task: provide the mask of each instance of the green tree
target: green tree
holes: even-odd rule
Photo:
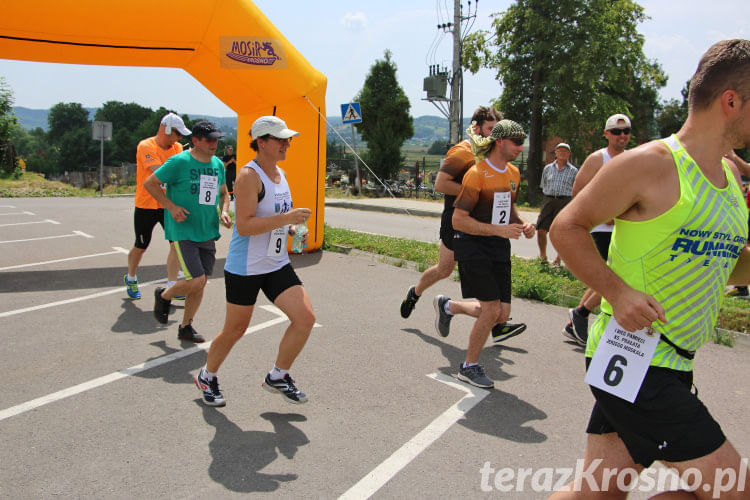
[[[136,132],[141,123],[151,118],[154,113],[151,109],[135,103],[124,103],[117,101],[107,101],[102,107],[98,109],[95,115],[95,120],[113,122],[113,136],[111,141],[105,141],[105,164],[116,165],[125,162],[133,162],[138,142],[144,138],[137,135]]]
[[[677,132],[687,118],[688,114],[688,104],[687,100],[689,91],[689,80],[681,90],[682,100],[672,99],[662,105],[656,119],[660,136],[665,137]]]
[[[76,171],[92,169],[99,165],[99,143],[92,139],[92,126],[88,119],[88,111],[78,103],[58,103],[51,108],[48,117],[49,130],[47,136],[50,143],[56,147],[59,157],[53,173],[59,173],[63,171]]]
[[[16,159],[14,147],[10,139],[11,128],[16,124],[16,118],[13,112],[13,105],[14,99],[12,90],[7,84],[4,78],[0,76],[0,172],[6,173],[10,173],[14,171],[16,167]]]
[[[443,140],[438,140],[433,142],[427,151],[427,154],[434,155],[442,155],[447,154],[449,141]]]
[[[647,138],[658,102],[656,90],[667,83],[659,64],[647,60],[642,51],[644,39],[636,30],[636,25],[646,19],[643,8],[632,0],[517,0],[507,11],[494,15],[492,32],[480,31],[468,36],[465,45],[464,67],[475,73],[481,66],[495,69],[504,91],[496,103],[507,117],[523,124],[529,131],[528,181],[530,202],[536,202],[539,195],[539,182],[543,159],[542,144],[545,137],[559,135],[572,145],[575,156],[582,157],[595,148],[602,135],[603,124],[608,116],[614,113],[624,113],[634,117],[634,132],[636,137]]]
[[[396,79],[396,65],[391,59],[391,52],[386,49],[383,60],[376,60],[365,80],[363,88],[355,98],[361,105],[363,121],[355,125],[368,147],[365,159],[376,175],[382,178],[389,178],[398,171],[402,160],[400,149],[405,140],[414,135],[413,117],[409,113],[411,103]]]

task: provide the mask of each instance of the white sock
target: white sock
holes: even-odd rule
[[[447,315],[452,316],[453,314],[450,310],[450,304],[451,300],[447,300],[444,304],[444,310]]]
[[[132,282],[133,281],[137,280],[137,274],[136,276],[132,276],[128,274],[127,276],[127,280]]]
[[[463,368],[467,368],[472,366],[476,366],[478,363],[469,363],[463,362],[462,367]]]
[[[202,374],[201,372],[202,377],[208,380],[212,380],[212,379],[216,378],[216,372],[209,372],[205,366],[201,369]]]
[[[177,282],[175,281],[168,281],[167,284],[166,288],[168,288],[172,286]]]
[[[280,380],[284,378],[288,373],[288,370],[284,370],[280,369],[275,366],[274,366],[272,370],[269,373],[269,377],[273,380]]]

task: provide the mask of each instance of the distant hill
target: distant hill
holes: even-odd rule
[[[428,146],[437,140],[447,140],[449,132],[448,119],[438,116],[425,115],[414,119],[414,135],[406,144]],[[49,109],[35,109],[18,106],[14,108],[14,113],[18,119],[21,126],[29,131],[39,126],[46,131],[48,127],[47,117]],[[237,138],[237,117],[218,117],[207,115],[188,115],[191,120],[202,119],[213,121],[227,135]],[[328,124],[335,129],[347,142],[351,142],[351,125],[343,124],[341,116],[327,116]],[[335,132],[329,127],[327,131],[327,140],[331,142],[337,142],[341,141]],[[89,119],[93,120],[97,108],[86,108],[89,113]],[[355,128],[355,133],[357,144],[361,144],[362,140]],[[470,118],[464,118],[464,127],[468,126]]]

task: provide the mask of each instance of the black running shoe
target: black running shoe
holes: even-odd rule
[[[443,337],[448,337],[450,330],[450,323],[453,317],[445,312],[445,303],[451,299],[442,295],[439,295],[434,298],[433,303],[436,313],[435,326],[438,333]]]
[[[158,322],[164,324],[168,324],[168,316],[170,309],[171,301],[163,299],[161,295],[165,288],[161,287],[157,287],[154,292],[155,301],[154,304],[154,315]]]
[[[575,339],[580,345],[585,346],[587,342],[588,318],[583,316],[575,309],[569,309],[569,315],[574,335],[577,338]]]
[[[573,325],[571,321],[568,321],[563,330],[562,329],[562,334],[569,339],[574,342],[580,345],[584,345],[586,344],[581,344],[580,339],[576,338],[575,334],[573,330]]]
[[[288,373],[281,380],[274,380],[270,378],[270,374],[267,374],[262,384],[263,388],[270,392],[281,394],[286,401],[295,404],[307,403],[307,396],[298,389],[294,384],[294,381]]]
[[[203,373],[203,369],[201,369],[198,374],[199,375],[193,377],[196,385],[201,392],[203,401],[208,406],[215,406],[213,407],[225,406],[226,402],[224,397],[219,387],[217,376],[212,379],[204,378]]]
[[[184,327],[178,327],[178,339],[183,340],[190,341],[196,343],[201,343],[205,342],[205,338],[199,334],[195,331],[191,324],[189,324]]]
[[[492,332],[493,343],[497,343],[502,342],[520,334],[526,331],[527,325],[523,323],[516,324],[507,322],[502,324],[497,324],[492,328]]]
[[[411,313],[414,309],[416,304],[420,297],[416,295],[414,286],[409,288],[406,297],[401,304],[400,309],[401,316],[405,319],[409,317]]]
[[[457,376],[458,379],[480,388],[494,388],[494,382],[488,377],[485,374],[482,366],[478,364],[472,366],[464,367],[462,362],[460,366]]]

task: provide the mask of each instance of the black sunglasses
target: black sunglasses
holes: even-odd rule
[[[611,133],[613,135],[618,136],[622,134],[628,135],[631,131],[631,128],[621,128],[623,129],[615,128],[617,129],[612,129],[607,132]]]
[[[504,139],[506,139],[512,141],[515,145],[520,146],[521,146],[524,144],[525,140],[525,138],[519,137],[508,137]]]

